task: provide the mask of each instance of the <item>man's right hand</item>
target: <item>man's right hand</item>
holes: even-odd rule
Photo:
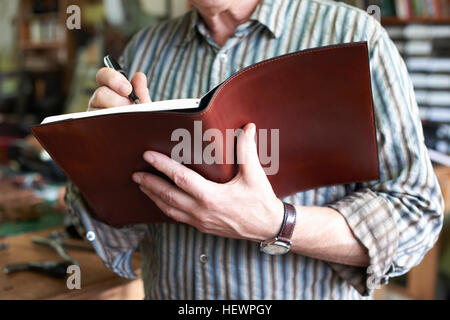
[[[96,77],[99,87],[93,95],[89,103],[89,111],[122,106],[134,104],[128,97],[131,93],[133,88],[141,103],[150,103],[151,101],[147,84],[147,78],[144,73],[139,72],[134,75],[130,83],[121,73],[110,68],[101,68],[98,72]]]

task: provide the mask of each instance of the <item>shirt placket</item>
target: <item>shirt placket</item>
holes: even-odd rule
[[[204,33],[205,38],[208,43],[213,49],[215,53],[210,71],[210,87],[214,87],[218,85],[224,81],[228,78],[234,73],[238,71],[238,68],[230,63],[231,55],[233,49],[238,43],[244,39],[249,32],[249,26],[250,25],[246,24],[241,26],[237,29],[235,34],[228,39],[224,46],[220,47],[216,44],[212,38],[208,35],[203,26],[201,28],[201,33]]]
[[[217,86],[228,78],[234,73],[239,71],[237,67],[236,62],[230,61],[233,48],[241,41],[245,38],[249,31],[248,25],[244,25],[239,27],[234,35],[228,39],[224,46],[219,47],[207,33],[203,25],[199,27],[200,33],[204,36],[207,42],[214,50],[214,54],[210,72],[210,88]],[[197,298],[207,298],[209,295],[209,281],[208,276],[212,269],[211,262],[212,252],[209,252],[210,245],[209,244],[210,238],[204,235],[198,234],[197,244],[195,247],[194,260],[195,269],[194,282],[194,296]]]

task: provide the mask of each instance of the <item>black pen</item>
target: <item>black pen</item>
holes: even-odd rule
[[[106,67],[111,68],[119,72],[120,73],[128,79],[128,77],[126,73],[120,65],[114,58],[109,55],[108,54],[105,58],[104,56],[104,63]],[[133,87],[133,89],[130,95],[128,96],[130,100],[134,102],[136,104],[140,104],[140,101],[135,92]]]

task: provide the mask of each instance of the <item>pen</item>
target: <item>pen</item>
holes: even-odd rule
[[[109,55],[108,54],[105,58],[104,56],[104,63],[106,67],[111,68],[119,72],[120,73],[128,79],[128,77],[126,73],[120,65],[114,58]],[[136,104],[140,104],[140,101],[135,92],[133,87],[133,89],[130,95],[129,94],[129,99],[135,103]]]

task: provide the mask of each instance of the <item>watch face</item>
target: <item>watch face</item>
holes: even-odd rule
[[[263,244],[261,248],[264,253],[272,255],[282,255],[288,253],[290,250],[290,246],[284,243],[284,242],[275,241],[267,244]]]

